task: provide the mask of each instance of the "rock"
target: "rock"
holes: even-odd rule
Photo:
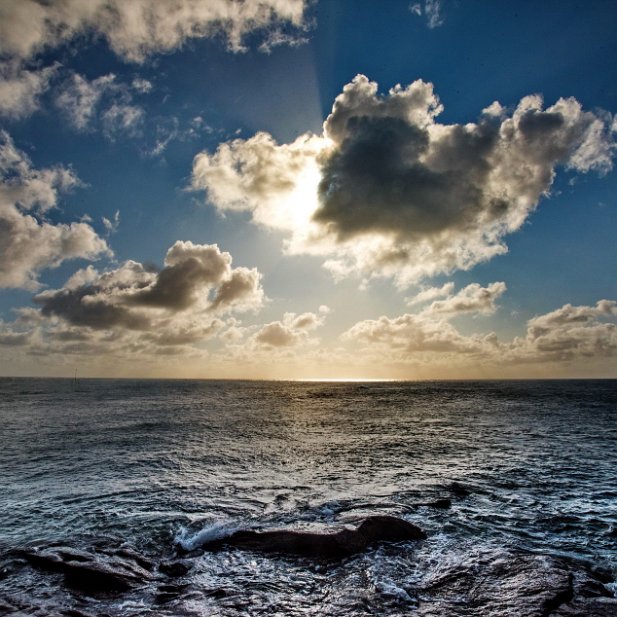
[[[334,533],[305,532],[290,530],[256,531],[250,530],[238,531],[225,538],[217,539],[202,545],[203,549],[213,551],[227,547],[269,553],[280,553],[322,559],[338,559],[361,552],[374,545],[385,542],[397,542],[426,539],[425,533],[413,524],[397,517],[383,515],[367,517],[355,530],[344,529]]]
[[[434,579],[428,579],[418,591],[420,605],[416,615],[420,617],[442,614],[443,607],[452,607],[447,612],[451,617],[474,614],[484,617],[502,617],[507,614],[520,617],[605,617],[617,615],[617,599],[613,598],[592,570],[575,562],[543,555],[508,553],[474,563],[461,563]],[[457,607],[465,607],[460,612]]]
[[[183,561],[174,561],[170,562],[161,562],[158,567],[158,571],[170,577],[180,577],[186,575],[190,569],[190,565]]]
[[[441,498],[434,501],[425,504],[426,506],[439,509],[447,509],[451,507],[452,503],[449,498]]]
[[[20,555],[31,565],[40,569],[64,574],[66,583],[71,586],[87,592],[103,592],[126,591],[138,585],[151,578],[152,574],[133,558],[129,558],[126,551],[92,553],[63,546],[56,546],[41,549],[37,548],[20,550]]]
[[[452,482],[449,487],[450,492],[455,496],[459,498],[464,498],[470,496],[471,492],[468,488],[461,484],[457,482]]]

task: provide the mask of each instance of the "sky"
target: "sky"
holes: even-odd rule
[[[296,379],[451,379],[617,377],[617,174],[614,168],[617,132],[617,3],[552,0],[542,2],[293,0],[1,0],[0,11],[0,375],[11,376],[112,377]]]

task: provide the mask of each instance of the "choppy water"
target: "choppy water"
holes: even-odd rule
[[[58,578],[23,566],[0,575],[0,597],[11,605],[21,598],[23,611],[78,609],[90,614],[129,615],[516,615],[499,609],[466,613],[464,606],[424,594],[431,582],[454,570],[475,573],[479,564],[521,551],[580,560],[617,574],[617,381],[356,383],[309,383],[81,380],[76,391],[69,380],[1,379],[0,384],[0,554],[27,544],[59,541],[75,547],[89,547],[94,542],[121,542],[155,558],[172,556],[178,543],[190,548],[215,526],[276,528],[336,529],[376,513],[400,515],[421,527],[430,535],[425,542],[401,546],[384,546],[324,568],[300,559],[229,551],[193,555],[181,594],[161,602],[153,585],[110,597],[81,595],[61,585]],[[448,495],[453,507],[444,510],[418,505]],[[468,488],[470,496],[451,494],[453,481]]]

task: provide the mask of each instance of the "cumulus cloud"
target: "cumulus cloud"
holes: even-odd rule
[[[476,123],[445,125],[435,120],[443,108],[430,83],[418,80],[406,87],[397,85],[385,95],[378,94],[377,84],[359,74],[337,97],[321,136],[303,135],[290,144],[278,144],[266,132],[221,144],[215,153],[202,152],[194,159],[192,185],[195,190],[206,190],[210,203],[221,210],[250,210],[256,222],[289,232],[287,252],[328,255],[325,265],[338,277],[354,274],[394,276],[401,287],[426,277],[472,267],[508,250],[503,237],[519,229],[543,196],[548,195],[558,166],[582,173],[594,170],[602,174],[611,169],[615,145],[608,115],[584,111],[575,98],[562,99],[545,109],[540,95],[525,96],[510,114],[497,102],[486,108]]]
[[[460,366],[504,369],[509,366],[547,364],[573,365],[576,361],[600,361],[617,356],[617,301],[601,300],[594,306],[574,306],[567,304],[556,310],[530,319],[527,323],[526,335],[507,341],[500,341],[495,333],[464,335],[448,321],[459,311],[442,311],[429,308],[416,314],[406,314],[392,318],[383,316],[378,319],[359,321],[342,335],[343,340],[363,344],[367,354],[378,353],[390,362],[410,362],[419,361],[432,363],[456,362]],[[491,301],[481,304],[485,307],[491,305]],[[476,307],[481,312],[485,309]]]
[[[90,265],[74,273],[60,289],[42,291],[33,298],[37,308],[26,307],[18,310],[18,317],[11,323],[0,322],[0,344],[45,358],[62,358],[76,356],[108,362],[112,359],[130,359],[138,356],[142,362],[156,362],[156,356],[203,359],[209,353],[202,347],[205,342],[227,332],[227,341],[236,338],[231,330],[241,331],[240,323],[232,314],[257,310],[265,301],[260,274],[256,269],[233,268],[231,256],[214,245],[202,245],[178,241],[167,252],[164,266],[161,270],[130,260],[115,268],[100,272]]]
[[[266,31],[266,38],[275,43],[285,35],[293,41],[293,34],[305,28],[305,0],[217,0],[205,2],[201,0],[159,0],[155,3],[148,0],[64,0],[60,2],[41,2],[37,0],[5,0],[0,5],[0,53],[28,59],[41,50],[69,41],[79,35],[92,33],[104,37],[117,55],[132,62],[141,62],[151,54],[170,51],[179,47],[189,39],[223,35],[230,49],[237,52],[244,49],[243,41],[247,34],[257,31]]]
[[[56,206],[58,194],[80,184],[71,170],[59,166],[40,170],[34,169],[26,155],[17,149],[7,132],[0,132],[0,286],[34,289],[38,286],[38,274],[42,269],[56,267],[65,260],[79,258],[93,259],[109,252],[106,242],[87,223],[81,222],[53,224],[45,219],[45,213]]]
[[[56,75],[58,66],[54,65],[43,68],[27,70],[18,61],[0,62],[0,114],[12,118],[21,118],[29,116],[38,109],[40,96],[48,89],[51,79]]]
[[[510,353],[513,360],[520,362],[539,361],[566,361],[578,358],[605,358],[617,356],[617,301],[601,300],[594,306],[574,306],[567,304],[557,310],[533,318],[527,323],[527,337],[515,339]]]
[[[495,302],[506,290],[506,285],[502,282],[495,282],[490,284],[486,287],[481,287],[478,283],[473,283],[467,286],[454,295],[450,295],[445,299],[432,302],[425,312],[433,314],[456,315],[472,313],[477,313],[485,315],[493,314],[497,308]]]
[[[101,274],[91,269],[74,274],[62,289],[45,291],[35,296],[35,302],[40,305],[44,317],[56,316],[75,326],[84,326],[94,329],[121,328],[131,330],[146,330],[162,324],[172,315],[186,311],[193,313],[220,312],[232,310],[249,310],[259,308],[265,299],[258,270],[231,267],[231,254],[220,251],[217,245],[200,245],[178,240],[167,252],[164,269],[156,272],[136,261],[127,261],[118,268]],[[238,274],[249,282],[242,286],[233,285]],[[222,293],[226,301],[216,301]],[[232,289],[224,287],[232,281]]]
[[[252,342],[258,346],[263,346],[273,348],[291,347],[312,342],[310,332],[323,325],[328,309],[324,306],[320,308],[319,313],[307,312],[301,314],[291,313],[286,313],[282,320],[269,323],[260,328],[253,337]]]
[[[393,318],[382,316],[376,320],[365,320],[357,323],[342,335],[343,340],[364,342],[394,352],[403,357],[421,352],[468,354],[482,354],[495,345],[496,339],[495,334],[472,336],[464,336],[446,320],[437,318],[426,313],[414,314],[406,314]]]

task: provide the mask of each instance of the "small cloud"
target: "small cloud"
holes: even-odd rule
[[[425,16],[427,21],[427,25],[429,29],[433,29],[439,27],[445,22],[442,13],[442,4],[441,0],[424,0],[424,3],[416,3],[410,4],[409,9],[412,13],[418,16]]]
[[[119,133],[127,135],[134,136],[138,134],[140,125],[143,123],[144,111],[140,106],[113,103],[114,104],[103,113],[102,118],[105,133],[109,138]]]
[[[425,302],[434,300],[437,298],[449,296],[454,289],[454,282],[449,282],[440,287],[435,287],[425,288],[414,296],[412,297],[406,298],[406,303],[411,306]]]
[[[107,235],[109,235],[116,232],[118,228],[120,220],[120,212],[121,211],[117,210],[114,215],[113,220],[111,220],[106,217],[102,217],[102,221],[105,228],[107,232]]]
[[[323,304],[318,314],[311,312],[306,312],[301,314],[291,313],[285,313],[282,320],[269,323],[261,327],[251,340],[259,346],[274,347],[272,348],[291,347],[314,342],[309,333],[324,324],[326,312],[322,310]]]
[[[133,89],[140,94],[146,94],[150,92],[153,88],[153,84],[148,80],[144,78],[139,77],[135,77],[132,82],[131,85]]]
[[[91,81],[79,74],[73,73],[63,86],[55,101],[56,105],[77,130],[84,130],[88,128],[91,122],[95,117],[98,106],[104,94],[110,90],[116,88],[116,78],[114,74],[105,75]]]

